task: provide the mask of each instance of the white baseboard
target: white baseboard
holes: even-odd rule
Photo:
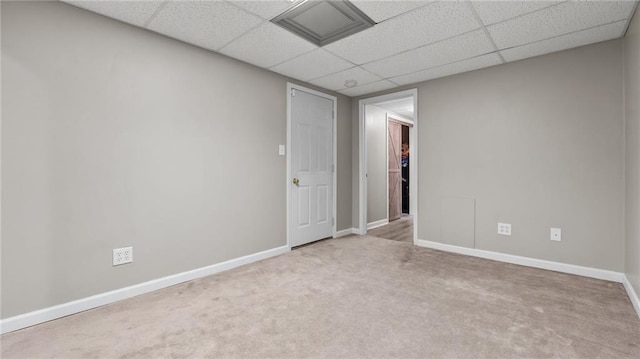
[[[625,275],[622,282],[629,297],[639,318],[640,318],[640,300],[637,293],[632,285],[628,279],[626,275]]]
[[[369,230],[377,228],[385,225],[389,223],[388,219],[383,219],[381,220],[372,222],[367,224],[367,230]]]
[[[588,277],[616,282],[623,283],[625,277],[623,273],[569,264],[538,259],[507,254],[471,248],[462,247],[430,241],[418,239],[416,245],[429,248],[477,257],[514,264],[549,270]]]
[[[333,237],[334,238],[338,238],[342,237],[356,233],[357,229],[353,228],[349,228],[343,230],[337,231]]]
[[[195,279],[207,276],[289,252],[290,248],[286,245],[208,266],[172,275],[123,288],[99,294],[66,303],[0,320],[0,335],[52,320],[98,307],[181,283]]]

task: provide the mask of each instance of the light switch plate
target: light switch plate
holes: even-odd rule
[[[285,145],[279,145],[279,155],[281,156],[285,156],[286,152],[285,147]]]

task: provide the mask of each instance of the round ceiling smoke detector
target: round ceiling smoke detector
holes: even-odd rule
[[[346,80],[344,84],[345,87],[350,88],[357,86],[358,83],[357,80]]]

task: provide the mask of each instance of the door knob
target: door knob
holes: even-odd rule
[[[297,178],[293,178],[293,184],[298,185],[299,183],[299,179]]]

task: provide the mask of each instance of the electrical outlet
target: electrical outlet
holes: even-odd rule
[[[122,265],[122,264],[131,263],[133,260],[133,248],[131,247],[122,247],[124,248],[113,249],[113,266]]]
[[[505,223],[498,223],[497,233],[502,235],[511,236],[511,224]]]
[[[562,231],[560,228],[551,228],[550,231],[550,240],[553,241],[561,241]]]

